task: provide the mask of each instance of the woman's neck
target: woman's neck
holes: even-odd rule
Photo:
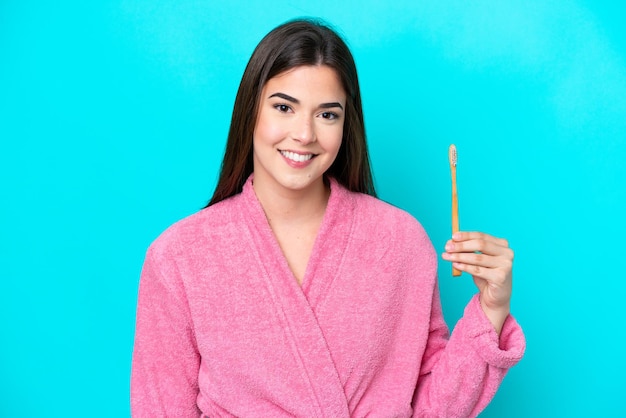
[[[304,190],[293,190],[278,188],[267,187],[263,184],[256,183],[253,178],[253,188],[270,224],[278,222],[285,223],[319,221],[323,217],[328,201],[330,194],[330,186],[326,184],[322,179]]]

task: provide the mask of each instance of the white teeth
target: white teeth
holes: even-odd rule
[[[304,162],[310,160],[313,156],[313,154],[305,154],[303,155],[288,151],[280,151],[281,154],[287,158],[293,161],[298,162]]]

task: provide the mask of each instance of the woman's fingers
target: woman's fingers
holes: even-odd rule
[[[449,261],[464,264],[478,266],[485,268],[494,268],[503,267],[509,263],[504,263],[507,258],[489,255],[485,253],[467,252],[456,253],[447,251],[449,252],[444,253],[444,258]]]
[[[510,248],[507,239],[498,238],[481,232],[456,232],[449,242],[460,245],[460,247],[466,251],[474,251],[489,252],[489,249],[496,250],[494,249]]]
[[[494,237],[488,234],[477,232],[459,232],[454,234],[453,239],[447,242],[445,248],[446,252],[443,254],[443,258],[454,263],[454,267],[471,275],[495,282],[501,282],[507,279],[511,272],[514,255],[513,251],[508,247],[508,242],[504,239]]]
[[[475,239],[479,240],[483,240],[487,241],[492,242],[498,245],[508,247],[508,242],[506,239],[495,237],[491,235],[481,232],[475,231],[469,232],[465,232],[461,231],[454,234],[452,238],[455,241],[462,241],[475,240]]]
[[[509,247],[507,240],[499,238],[480,232],[457,232],[446,244],[445,248],[446,252],[441,256],[446,260],[451,261],[456,269],[470,274],[479,290],[481,307],[499,334],[510,308],[510,301],[512,289],[512,268],[514,253]]]
[[[445,248],[447,252],[459,253],[478,252],[491,255],[499,255],[504,253],[507,247],[503,247],[493,243],[482,240],[473,240],[458,242],[452,240],[447,242]]]
[[[505,262],[502,263],[495,267],[491,267],[471,263],[453,262],[453,266],[457,269],[468,273],[475,278],[483,279],[494,285],[500,285],[507,282],[510,278],[511,271],[510,267],[507,267]]]

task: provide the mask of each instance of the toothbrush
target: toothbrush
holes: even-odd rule
[[[449,148],[449,161],[451,173],[452,185],[452,232],[453,234],[459,231],[458,201],[456,178],[457,154],[456,146],[452,143]],[[461,276],[461,271],[453,267],[452,272],[452,276]]]

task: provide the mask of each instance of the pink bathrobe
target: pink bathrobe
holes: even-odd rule
[[[499,339],[474,296],[450,337],[442,315],[437,284],[437,254],[420,224],[411,215],[370,196],[349,192],[332,179],[329,203],[301,285],[295,280],[259,204],[249,178],[242,193],[194,214],[170,227],[149,247],[140,281],[131,387],[133,417],[363,417],[464,417],[477,415],[490,401],[508,369],[522,357],[525,346],[523,332],[512,317],[507,318]]]

